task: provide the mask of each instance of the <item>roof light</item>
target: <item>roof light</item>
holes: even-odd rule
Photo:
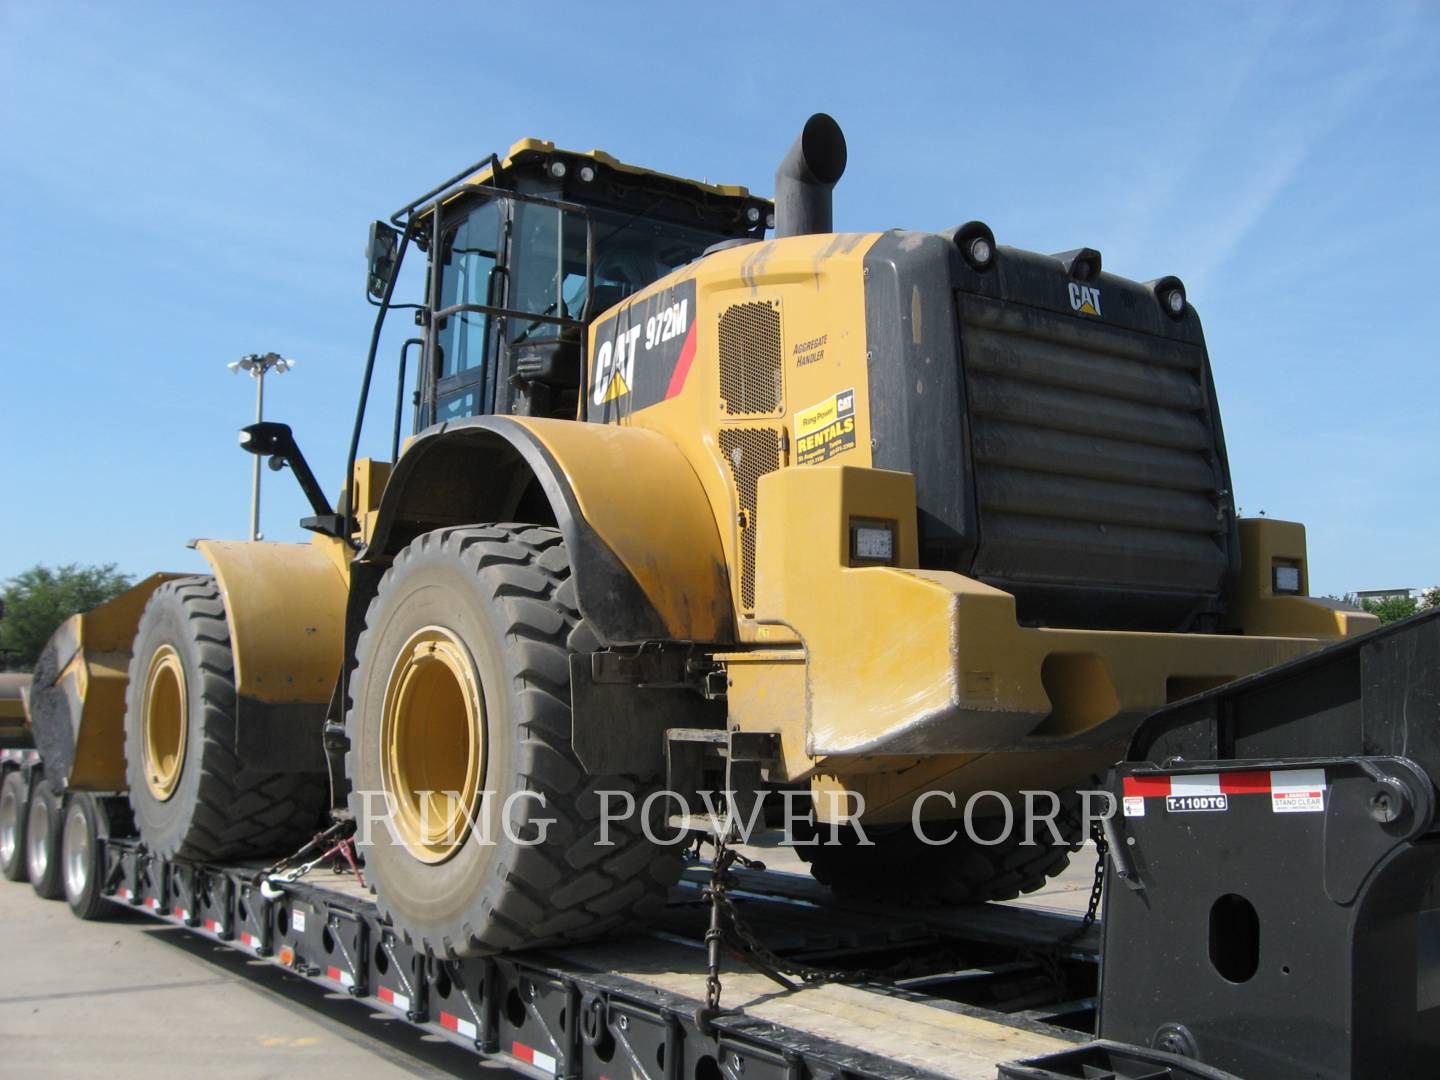
[[[746,209],[745,215],[747,220],[752,224],[760,221],[760,211],[758,207],[752,206]]]
[[[549,165],[548,169],[550,176],[556,179],[560,179],[564,178],[568,171],[566,163],[561,160],[554,160]]]
[[[955,246],[967,264],[974,270],[983,272],[989,269],[994,261],[996,253],[996,242],[992,231],[984,222],[972,221],[944,233]]]
[[[592,182],[596,176],[594,166],[588,165],[582,165],[579,171],[579,177],[583,182],[588,183]]]
[[[765,223],[767,229],[774,229],[775,225],[775,216],[773,212],[766,214]]]
[[[1149,283],[1163,312],[1169,317],[1176,320],[1183,318],[1187,310],[1187,299],[1184,284],[1178,277],[1167,276]]]

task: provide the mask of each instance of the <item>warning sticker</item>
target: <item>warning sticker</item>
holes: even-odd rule
[[[1123,803],[1123,813],[1125,817],[1136,817],[1145,816],[1145,800],[1143,796],[1125,796],[1122,801]]]
[[[1272,812],[1279,813],[1323,812],[1326,786],[1324,771],[1319,769],[1272,771],[1271,776]]]
[[[796,464],[803,465],[821,463],[856,446],[855,408],[855,392],[852,388],[795,413],[794,420]]]

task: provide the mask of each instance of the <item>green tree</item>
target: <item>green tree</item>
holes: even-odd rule
[[[1363,599],[1359,602],[1362,610],[1377,616],[1383,624],[1393,623],[1416,613],[1419,604],[1415,598],[1395,596],[1382,599]]]
[[[5,582],[0,597],[0,668],[27,671],[32,668],[48,638],[65,619],[78,612],[86,611],[110,599],[131,585],[131,577],[118,571],[115,564],[88,566],[68,564],[54,568],[37,565]]]

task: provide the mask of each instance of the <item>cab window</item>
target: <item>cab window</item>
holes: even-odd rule
[[[484,305],[491,302],[499,236],[499,212],[496,203],[488,202],[478,207],[444,234],[437,309],[467,304]],[[462,311],[446,316],[437,336],[439,352],[437,367],[440,379],[464,376],[481,377],[487,360],[490,316],[486,312]]]

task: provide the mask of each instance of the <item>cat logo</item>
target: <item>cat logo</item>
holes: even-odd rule
[[[1069,285],[1069,297],[1071,308],[1079,313],[1096,316],[1101,316],[1100,293],[1098,287],[1082,285],[1072,281]]]
[[[629,394],[632,386],[637,343],[643,328],[637,325],[618,332],[613,339],[603,341],[598,347],[594,362],[593,401],[597,406],[612,402]]]

